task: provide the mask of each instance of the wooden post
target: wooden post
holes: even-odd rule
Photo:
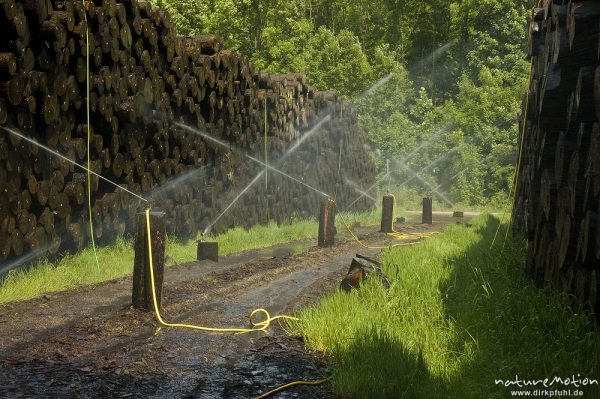
[[[198,241],[197,252],[197,260],[199,261],[206,260],[210,260],[218,263],[218,242],[206,242]]]
[[[148,247],[148,239],[145,213],[139,213],[136,217],[136,228],[135,251],[133,280],[132,303],[135,309],[149,310],[153,310],[153,304]],[[162,291],[165,257],[165,213],[161,212],[151,212],[150,218],[153,270],[156,294],[158,307],[161,308]]]
[[[430,197],[426,197],[428,198],[423,198],[423,204],[422,223],[425,224],[433,224],[432,213],[432,198]]]
[[[325,202],[322,203],[320,211],[319,225],[318,238],[318,247],[329,247],[334,245],[335,237],[335,223],[336,205],[334,200],[328,198]]]
[[[395,205],[395,198],[392,194],[383,196],[382,205],[381,230],[381,232],[385,233],[389,233],[393,232],[394,211]]]

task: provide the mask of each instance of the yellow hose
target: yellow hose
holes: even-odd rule
[[[90,236],[98,273],[100,270],[94,235],[91,192],[91,174],[90,143],[91,139],[90,118],[90,75],[89,52],[89,28],[87,18],[87,11],[84,10],[84,19],[86,27],[86,111],[87,143],[87,191],[89,216],[90,230]],[[85,1],[82,1],[84,6],[85,9]]]
[[[330,380],[332,378],[330,377],[328,378],[317,381],[312,382],[306,381],[295,381],[284,385],[270,391],[256,398],[257,399],[263,399],[268,397],[274,394],[282,391],[293,386],[302,385],[317,385],[322,384]]]
[[[525,135],[526,135],[527,115],[529,108],[529,94],[531,87],[531,80],[533,73],[533,58],[530,64],[530,68],[528,80],[528,86],[525,101],[525,111],[523,116],[524,120],[521,135],[521,142],[519,148],[519,154],[515,170],[515,174],[513,180],[513,184],[509,192],[509,200],[511,200],[511,215],[509,225],[506,230],[506,234],[504,239],[503,248],[507,240],[510,229],[512,225],[513,214],[517,199],[517,191],[521,166],[523,150],[523,146],[526,138]],[[507,213],[505,208],[489,249],[493,248],[502,224],[502,221]],[[538,2],[538,8],[539,6],[540,2]]]
[[[158,306],[155,288],[155,283],[153,270],[153,266],[151,242],[150,211],[148,208],[146,211],[146,219],[148,243],[150,274],[152,293],[153,305],[156,317],[161,325],[169,327],[176,327],[194,329],[203,331],[223,333],[248,333],[256,331],[264,331],[269,327],[272,321],[279,319],[299,320],[299,319],[291,316],[283,315],[272,317],[268,311],[262,308],[256,309],[249,315],[250,323],[252,324],[252,328],[216,328],[177,323],[169,323],[164,320],[161,315]],[[253,318],[259,313],[265,314],[265,320],[258,322],[254,322]]]
[[[381,249],[381,250],[389,248],[390,247],[374,246],[369,246],[361,241],[354,233],[351,229],[350,227],[345,220],[341,213],[337,214],[339,215],[340,219],[348,231],[356,242],[363,247],[367,249]]]
[[[525,138],[526,140],[526,134],[527,116],[529,108],[529,96],[530,86],[528,86],[527,94],[525,102],[525,112],[523,116],[523,126],[521,138],[521,142],[519,148],[519,155],[517,163],[515,172],[515,176],[513,192],[513,197],[511,209],[511,213],[508,227],[505,236],[504,240],[503,247],[507,240],[509,232],[512,226],[513,217],[514,211],[516,204],[518,195],[517,191],[519,183],[519,177],[522,164],[522,160]],[[530,85],[533,72],[533,60],[531,61],[530,72],[528,81],[528,85]]]
[[[169,327],[174,327],[187,328],[204,331],[222,333],[248,333],[256,331],[263,331],[267,329],[272,321],[279,319],[286,319],[298,321],[298,318],[285,315],[279,315],[272,318],[268,311],[260,308],[253,311],[249,316],[250,322],[253,328],[216,328],[177,323],[169,323],[164,320],[161,315],[158,306],[155,288],[155,284],[153,268],[150,219],[150,211],[148,208],[145,213],[146,215],[146,220],[150,275],[152,292],[153,305],[156,317],[161,325]],[[295,381],[277,388],[262,395],[258,399],[264,398],[293,386],[300,385],[317,385],[328,381],[331,377],[316,382],[300,381]],[[259,313],[265,314],[265,320],[258,322],[253,322],[253,317]]]
[[[269,327],[272,321],[279,319],[285,319],[297,321],[300,320],[295,317],[284,315],[279,315],[272,318],[268,311],[262,308],[256,309],[249,315],[250,322],[253,328],[218,328],[208,327],[179,323],[168,323],[162,317],[159,310],[157,300],[154,275],[151,236],[150,209],[145,210],[146,219],[148,254],[153,304],[154,311],[157,319],[160,324],[167,327],[175,327],[186,328],[210,332],[225,333],[248,333],[256,331],[264,331]],[[309,381],[295,381],[281,386],[266,393],[261,395],[256,399],[263,399],[294,386],[303,385],[318,385],[329,381],[331,377],[313,382]],[[340,214],[340,218],[350,233],[359,244],[369,249],[387,249],[388,247],[372,247],[365,244],[355,235]],[[264,314],[265,320],[258,322],[254,322],[253,318],[259,313]],[[412,243],[398,244],[390,247],[418,244],[416,242]]]
[[[357,243],[367,249],[381,249],[381,250],[395,247],[404,246],[416,245],[421,241],[398,244],[391,245],[386,247],[378,246],[369,246],[363,243],[354,233],[351,229],[349,225],[345,220],[342,214],[343,213],[339,213],[340,218],[345,227]],[[437,234],[437,232],[419,233],[413,233],[396,231],[392,225],[392,233],[387,233],[387,236],[402,240],[407,239],[413,238],[418,239],[428,238],[432,235]],[[394,205],[395,203],[395,197],[392,195],[394,199]],[[392,215],[392,220],[394,219],[394,215]]]
[[[357,237],[348,224],[341,213],[339,213],[340,220],[341,220],[345,227],[357,243],[366,249],[382,250],[385,249],[403,246],[415,245],[421,242],[420,241],[390,245],[385,247],[383,246],[370,246],[366,244],[361,240]],[[388,233],[388,236],[400,239],[416,238],[420,239],[430,237],[431,235],[438,234],[437,232],[432,232],[420,234],[414,233],[407,234],[407,236],[403,236],[402,233],[398,233]]]

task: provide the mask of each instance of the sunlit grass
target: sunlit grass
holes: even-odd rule
[[[336,227],[338,232],[345,231],[345,228],[343,222],[345,222],[352,227],[356,227],[375,226],[381,223],[381,205],[375,206],[371,211],[363,213],[349,212],[342,212],[336,219]],[[343,218],[342,222],[341,218]]]
[[[8,272],[0,283],[0,304],[14,301],[30,299],[54,292],[61,291],[84,285],[94,284],[126,276],[132,274],[134,257],[133,240],[120,237],[113,244],[98,249],[99,269],[97,268],[95,258],[91,247],[74,254],[67,254],[60,261],[53,262],[43,259],[26,269],[18,269]],[[219,254],[223,256],[248,250],[294,241],[308,239],[316,239],[318,228],[317,220],[299,220],[279,226],[275,224],[255,226],[248,230],[241,228],[234,228],[218,236],[203,237],[207,240],[216,240],[219,244]],[[167,265],[195,261],[197,248],[196,240],[183,241],[168,237],[166,247]],[[375,224],[376,211],[360,214],[348,214],[349,220],[365,225]],[[342,228],[338,221],[338,232]]]
[[[510,389],[495,385],[495,379],[513,379],[517,376],[530,379],[578,376],[600,379],[600,333],[587,317],[572,310],[567,296],[555,293],[546,293],[536,288],[523,272],[524,249],[523,241],[511,237],[501,252],[505,234],[491,250],[490,245],[498,224],[497,219],[487,216],[474,220],[472,228],[456,225],[449,226],[443,234],[431,237],[421,245],[394,249],[384,255],[384,270],[392,282],[388,291],[375,278],[350,294],[338,292],[322,300],[318,306],[307,308],[300,313],[300,322],[293,327],[304,335],[307,347],[330,354],[336,359],[333,384],[339,392],[354,398],[510,398]],[[598,397],[598,386],[584,389],[584,397]]]
[[[82,285],[105,281],[126,275],[132,272],[134,255],[131,241],[123,238],[117,238],[114,244],[108,247],[98,248],[97,252],[100,268],[97,267],[94,254],[91,247],[86,248],[76,254],[67,254],[58,262],[51,262],[46,259],[41,260],[27,269],[18,269],[10,271],[4,278],[0,286],[0,303],[29,299],[53,292]]]
[[[301,220],[292,223],[278,226],[274,223],[267,225],[259,225],[247,230],[240,227],[232,229],[223,234],[216,236],[206,236],[201,239],[208,241],[217,241],[219,244],[219,254],[223,256],[248,250],[299,240],[315,238],[317,234],[318,225],[316,220]],[[168,241],[166,253],[178,263],[195,261],[197,248],[195,240],[184,242],[174,239]]]
[[[68,254],[56,263],[43,259],[25,270],[13,270],[6,275],[0,286],[0,304],[13,301],[34,298],[49,293],[110,280],[132,274],[134,257],[133,240],[120,237],[111,245],[98,249],[99,270],[97,266],[91,246],[75,254]],[[317,237],[317,222],[313,220],[304,220],[280,226],[273,224],[266,226],[256,226],[249,230],[238,227],[216,237],[207,237],[219,241],[219,254],[224,255],[286,242]],[[194,261],[196,257],[196,240],[182,241],[168,237],[166,247],[167,265]]]

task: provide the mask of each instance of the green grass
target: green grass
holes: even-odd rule
[[[429,196],[433,198],[433,211],[465,211],[493,213],[500,213],[509,212],[512,207],[510,202],[506,199],[501,200],[498,198],[489,201],[488,203],[475,205],[461,202],[457,202],[452,206],[443,200],[436,194],[426,190],[417,190],[411,187],[390,185],[389,192],[394,195],[396,199],[396,211],[400,216],[404,212],[422,211],[422,198]],[[381,205],[381,198],[384,193],[388,193],[387,187],[382,187],[378,194],[372,192],[371,194],[378,198],[377,205]],[[452,197],[446,192],[442,191],[448,197]]]
[[[109,280],[132,273],[134,256],[131,241],[123,238],[118,238],[113,245],[108,247],[98,248],[97,253],[100,267],[98,271],[92,247],[88,247],[76,254],[67,254],[58,262],[51,262],[44,258],[28,269],[16,269],[7,273],[0,285],[0,304],[20,300],[24,300],[75,287]]]
[[[289,224],[285,224],[278,226],[274,223],[267,225],[257,225],[248,230],[239,227],[229,230],[221,235],[204,237],[208,241],[218,241],[219,245],[219,254],[223,256],[248,250],[299,240],[315,238],[317,234],[318,226],[316,220],[300,220]],[[170,239],[167,244],[166,253],[178,263],[189,262],[196,259],[196,241],[192,240],[187,242],[183,242],[175,239]]]
[[[367,226],[375,226],[381,223],[381,204],[378,204],[378,206],[373,208],[370,212],[361,213],[343,212],[342,216],[345,222],[349,224],[351,227],[360,226],[364,227]],[[336,227],[338,232],[345,232],[346,228],[338,216],[336,219]]]
[[[97,249],[100,267],[98,271],[91,246],[75,254],[68,254],[55,263],[42,259],[27,269],[18,269],[8,272],[0,283],[0,304],[34,298],[50,293],[111,280],[132,274],[134,257],[132,240],[119,237],[113,244]],[[234,228],[216,237],[205,237],[209,240],[219,241],[219,254],[225,255],[303,239],[315,239],[317,235],[318,225],[316,220],[300,220],[279,226],[275,224],[255,226],[249,230]],[[167,266],[196,260],[196,240],[184,241],[168,238],[166,253],[172,260],[167,259]],[[377,212],[373,211],[365,214],[349,214],[345,217],[352,223],[357,222],[364,226],[377,223]],[[344,227],[338,224],[338,232]]]
[[[472,222],[473,227],[450,225],[443,234],[431,237],[420,245],[393,249],[384,254],[384,270],[392,282],[388,291],[374,278],[348,295],[339,291],[321,301],[319,305],[301,310],[300,321],[291,326],[304,335],[308,347],[335,357],[333,384],[337,391],[354,398],[508,398],[512,389],[495,385],[495,379],[536,379],[577,376],[600,379],[600,333],[586,316],[572,311],[568,297],[562,294],[542,292],[523,273],[524,245],[522,240],[511,238],[501,253],[503,237],[491,250],[490,245],[499,220],[484,215]],[[585,398],[600,397],[596,386],[583,388]]]
[[[98,249],[99,271],[97,267],[91,246],[75,254],[68,254],[56,262],[51,262],[46,259],[41,260],[27,269],[18,269],[8,272],[0,284],[0,304],[9,302],[34,298],[53,292],[61,291],[84,285],[94,284],[126,276],[132,274],[134,256],[132,239],[117,238],[113,244]],[[296,240],[315,238],[317,233],[317,222],[313,220],[303,220],[280,226],[273,224],[266,226],[256,226],[248,231],[238,227],[216,237],[208,237],[219,241],[219,254],[224,255]],[[196,260],[196,240],[184,242],[168,238],[166,252],[177,264]],[[168,265],[175,264],[171,261],[167,260]]]

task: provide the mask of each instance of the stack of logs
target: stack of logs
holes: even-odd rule
[[[167,212],[167,233],[189,238],[211,224],[221,212],[264,167],[248,161],[243,152],[263,161],[266,152],[270,164],[327,193],[336,192],[341,207],[357,198],[355,190],[344,185],[337,172],[340,153],[342,174],[366,187],[374,181],[375,169],[366,149],[366,137],[358,123],[356,111],[334,93],[313,91],[302,74],[272,75],[255,71],[247,58],[224,49],[218,36],[179,37],[167,13],[137,0],[70,1],[66,0],[0,0],[0,262],[32,252],[82,248],[89,240],[87,172],[8,132],[3,126],[31,138],[74,161],[85,166],[89,155],[92,171],[149,200],[153,207]],[[214,226],[213,231],[297,217],[315,217],[323,197],[280,175],[268,172]],[[94,235],[101,240],[132,232],[135,213],[148,205],[94,175],[90,181]],[[318,129],[283,161],[276,161],[317,124]],[[229,149],[190,131],[183,124],[230,144]],[[87,86],[89,81],[90,127],[87,126]],[[371,205],[366,199],[355,209],[365,209]],[[85,55],[89,54],[89,79]]]
[[[540,286],[570,293],[578,302],[597,314],[600,310],[600,297],[598,293],[600,273],[600,224],[598,218],[600,214],[600,39],[600,1],[552,1],[546,0],[541,8],[533,9],[529,30],[529,55],[532,61],[532,72],[521,124],[522,159],[517,189],[517,201],[513,216],[515,225],[525,233],[528,240],[527,271]]]

